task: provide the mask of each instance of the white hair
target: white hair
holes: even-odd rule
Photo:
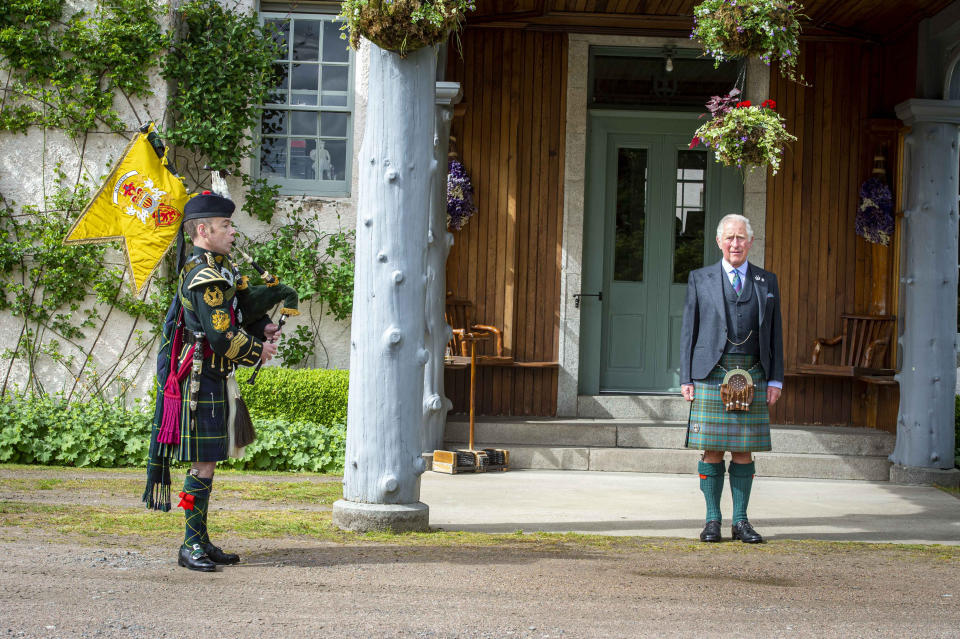
[[[727,214],[720,221],[717,228],[716,237],[719,239],[722,235],[724,226],[729,222],[737,222],[745,224],[748,237],[751,241],[754,237],[754,232],[748,218],[739,214]]]

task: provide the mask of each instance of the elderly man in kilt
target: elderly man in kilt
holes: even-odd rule
[[[186,523],[184,541],[178,552],[178,564],[193,570],[211,572],[219,565],[236,564],[240,558],[211,544],[207,529],[208,506],[216,463],[241,454],[230,439],[231,420],[234,416],[237,392],[234,379],[228,378],[237,365],[253,366],[260,361],[268,361],[277,351],[276,337],[279,329],[261,309],[253,312],[255,293],[238,271],[228,257],[236,232],[230,218],[235,208],[233,201],[207,191],[190,199],[184,209],[183,227],[194,245],[181,268],[176,296],[168,310],[158,362],[158,396],[152,432],[144,499],[149,509],[170,510],[170,461],[191,462],[177,506],[184,508]]]
[[[706,524],[700,535],[702,542],[721,541],[721,519],[720,502],[725,475],[724,453],[730,450],[732,459],[728,469],[733,500],[732,537],[746,543],[762,543],[763,539],[752,527],[746,514],[754,475],[753,451],[771,450],[768,408],[779,399],[784,379],[780,296],[776,275],[747,262],[747,256],[753,242],[753,231],[747,218],[734,214],[723,217],[718,226],[716,239],[723,256],[719,263],[690,272],[682,325],[681,384],[683,396],[691,405],[685,446],[705,451],[698,465],[701,489],[706,502]],[[742,380],[753,379],[752,400],[735,402],[721,400],[721,386],[732,371]]]

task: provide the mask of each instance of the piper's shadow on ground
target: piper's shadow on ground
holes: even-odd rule
[[[246,553],[239,568],[272,566],[317,567],[344,565],[380,565],[400,562],[457,564],[462,566],[479,567],[510,564],[528,564],[545,558],[584,559],[600,559],[608,555],[575,549],[565,549],[562,557],[555,552],[532,548],[525,548],[521,545],[506,549],[501,546],[482,547],[472,546],[376,546],[339,547],[332,553],[329,546],[285,548],[263,552]],[[463,577],[469,578],[472,573]]]

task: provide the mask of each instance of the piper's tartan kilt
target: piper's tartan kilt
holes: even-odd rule
[[[724,354],[719,363],[704,380],[694,380],[695,390],[694,399],[691,405],[685,447],[701,450],[743,452],[771,450],[768,407],[766,401],[766,391],[767,385],[763,370],[757,357],[740,354]],[[720,388],[726,370],[741,368],[749,371],[754,380],[754,396],[749,411],[725,411],[720,396]]]
[[[190,403],[189,374],[181,384],[181,439],[176,459],[187,462],[216,462],[228,459],[228,437],[227,422],[229,407],[227,397],[226,378],[205,366],[200,378],[200,386],[196,411],[190,411]]]

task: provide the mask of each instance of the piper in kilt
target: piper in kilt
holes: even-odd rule
[[[236,393],[228,393],[228,377],[238,365],[252,366],[276,354],[278,330],[263,309],[261,286],[251,287],[228,258],[236,233],[230,218],[236,206],[228,199],[207,191],[188,200],[184,210],[184,229],[194,245],[180,271],[177,293],[166,315],[158,364],[157,395],[144,500],[149,508],[170,510],[170,460],[191,463],[178,504],[186,514],[185,539],[178,552],[178,565],[200,571],[215,571],[217,565],[236,564],[240,558],[212,544],[207,531],[208,506],[216,463],[243,454],[233,446],[230,432],[234,415],[230,405]]]
[[[746,514],[754,475],[752,451],[770,451],[769,407],[779,399],[784,379],[780,295],[775,274],[748,263],[747,256],[753,242],[753,232],[748,219],[740,215],[727,215],[719,222],[716,239],[723,256],[721,262],[690,272],[681,333],[681,387],[684,398],[691,403],[685,446],[705,451],[698,465],[700,487],[706,501],[706,524],[700,535],[702,542],[721,541],[721,518],[720,504],[725,472],[729,473],[733,502],[732,537],[747,543],[760,543],[764,540],[753,528]],[[749,405],[721,399],[721,386],[727,378],[734,382],[738,376],[742,381],[752,377],[753,395]],[[725,451],[730,451],[732,459],[727,471],[724,461]]]

